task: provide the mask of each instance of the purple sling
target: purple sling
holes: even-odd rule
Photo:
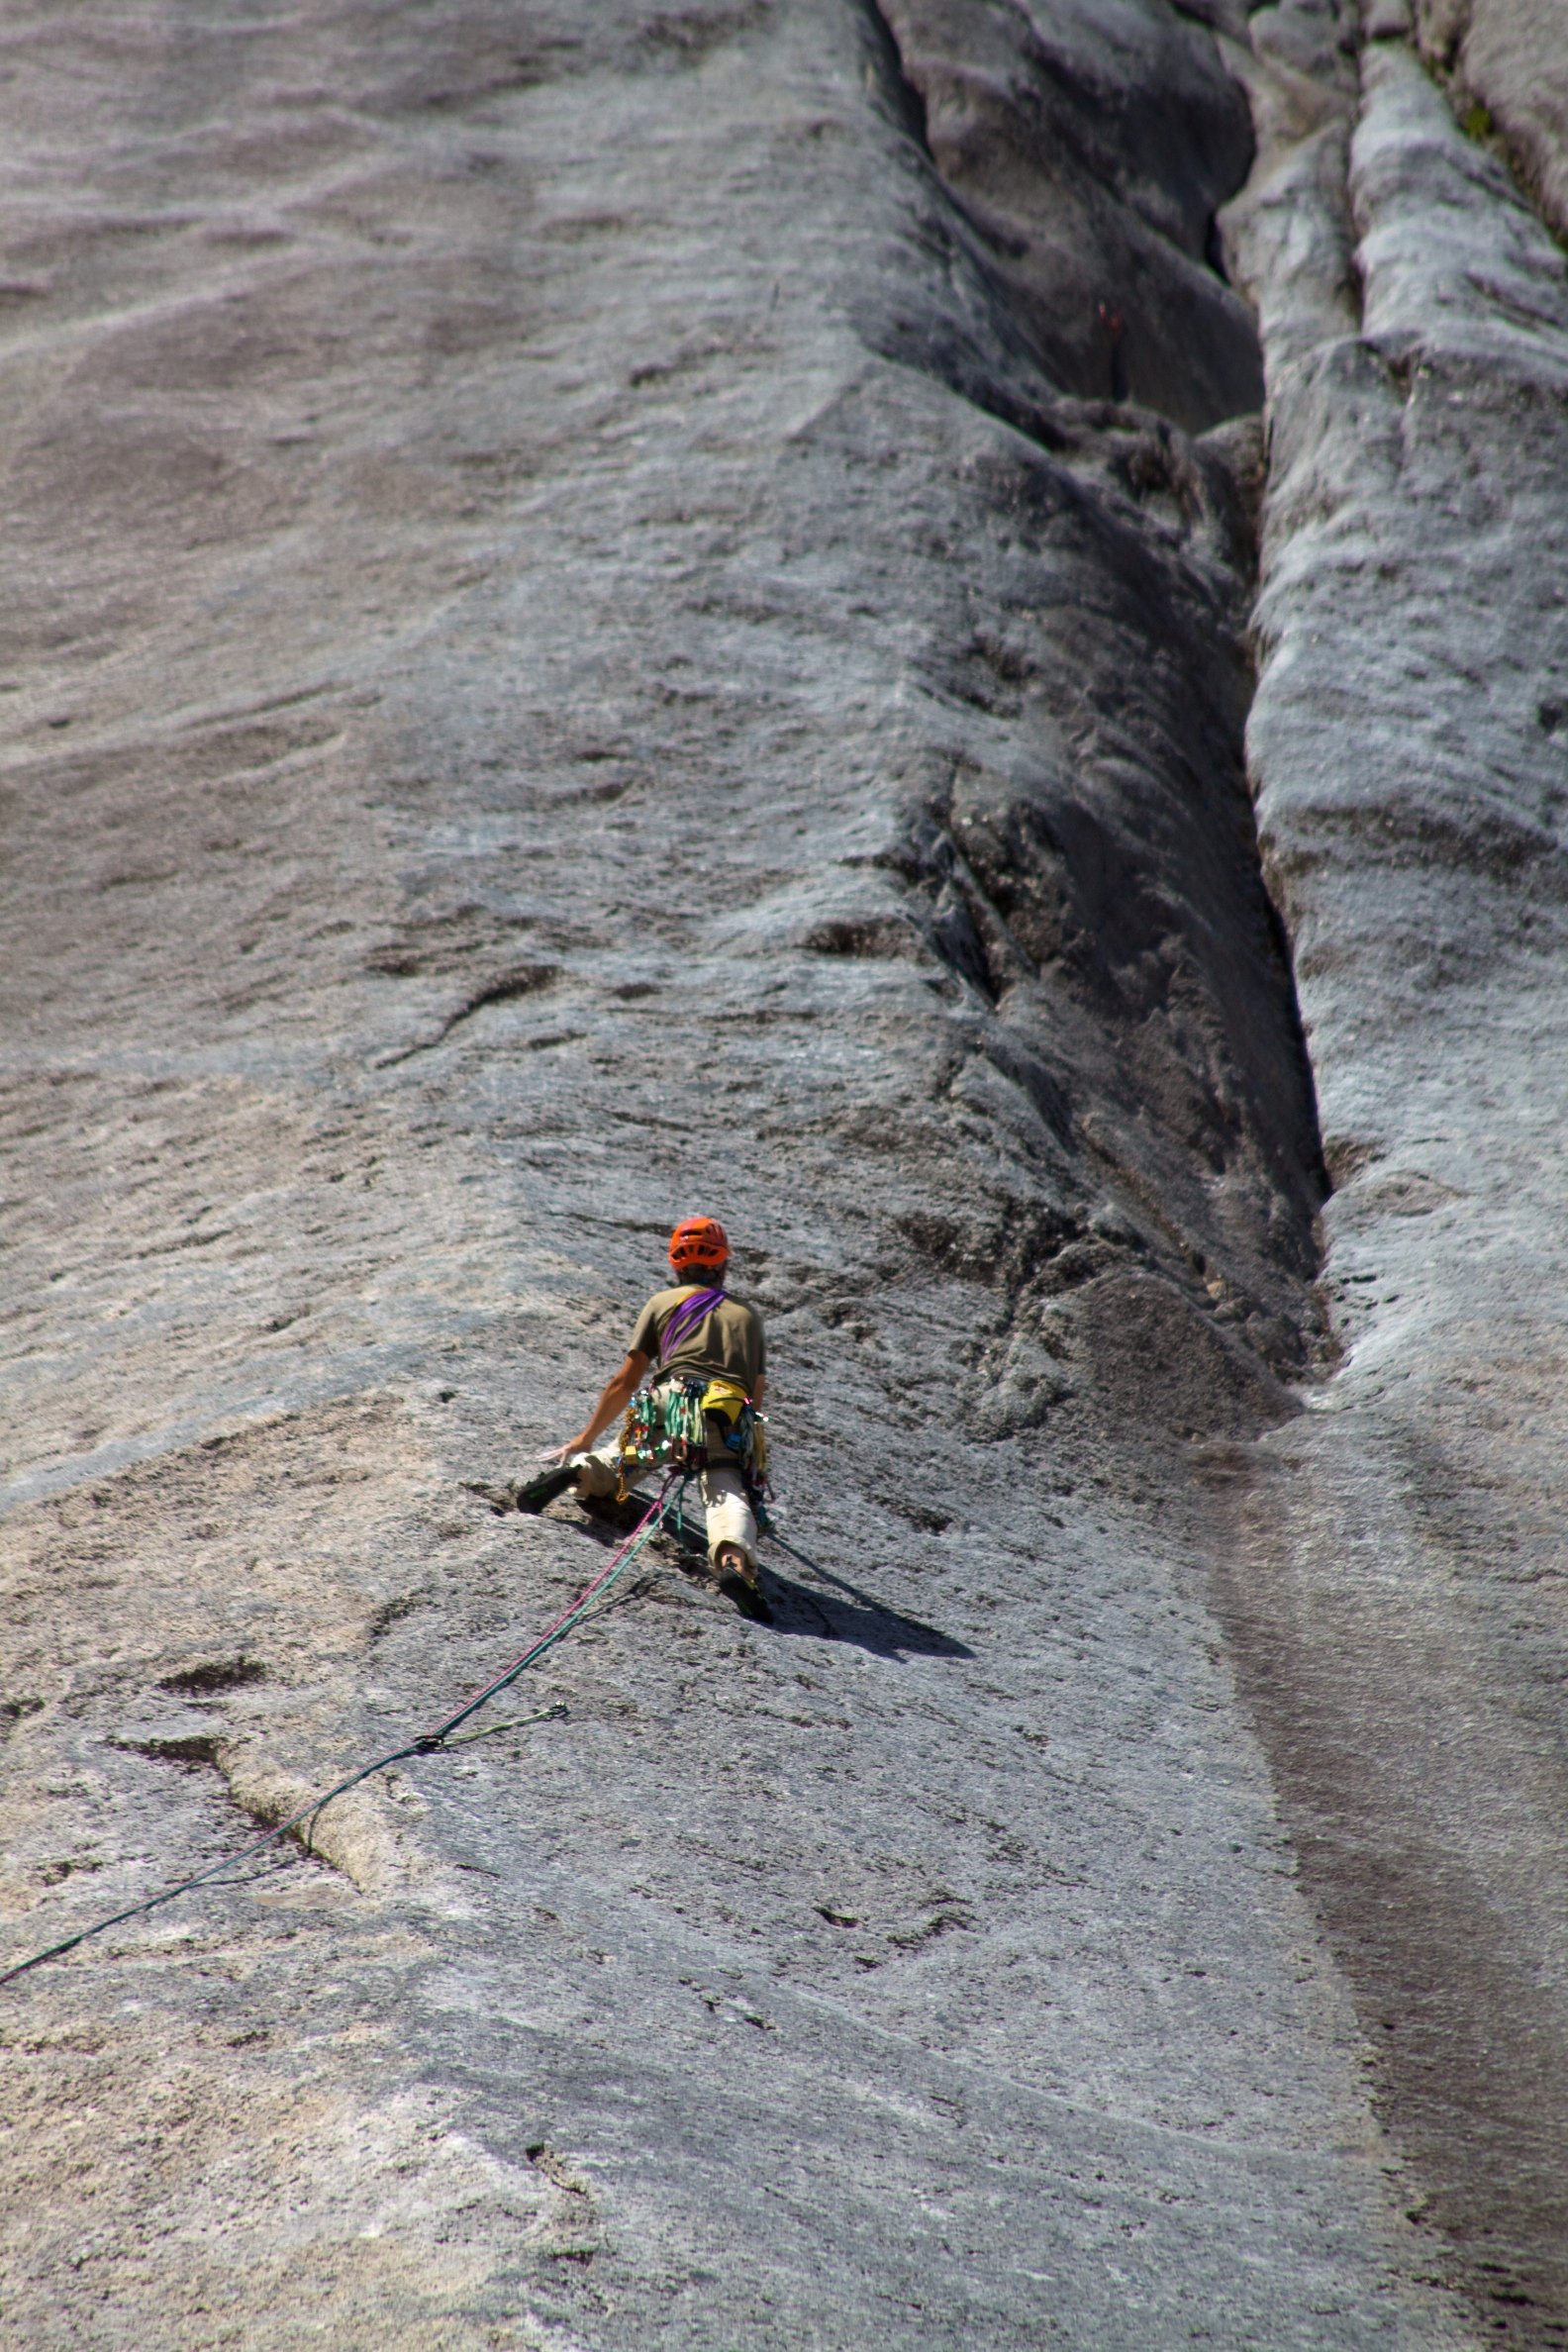
[[[660,1339],[658,1360],[655,1371],[663,1366],[677,1347],[723,1300],[726,1294],[721,1286],[699,1291],[679,1305],[673,1314]]]

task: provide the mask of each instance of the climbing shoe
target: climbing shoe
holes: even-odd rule
[[[759,1588],[756,1569],[736,1546],[721,1547],[716,1564],[717,1580],[721,1591],[734,1602],[742,1615],[756,1622],[773,1623],[772,1613]]]
[[[517,1499],[517,1508],[521,1513],[537,1515],[577,1482],[577,1466],[563,1465],[545,1473],[520,1490]]]

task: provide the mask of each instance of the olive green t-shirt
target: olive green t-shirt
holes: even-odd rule
[[[754,1396],[756,1382],[765,1372],[765,1344],[761,1319],[751,1308],[727,1295],[709,1315],[684,1333],[668,1363],[660,1365],[659,1371],[729,1377],[741,1385],[748,1396]],[[662,1335],[680,1304],[711,1284],[688,1284],[655,1293],[640,1313],[629,1343],[629,1350],[658,1360]]]

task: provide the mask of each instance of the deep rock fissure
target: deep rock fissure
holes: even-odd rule
[[[1412,52],[1407,12],[1299,6],[1268,12],[1249,67],[1264,154],[1230,221],[1236,253],[1263,316],[1274,433],[1251,752],[1266,862],[1296,940],[1338,1194],[1328,1209],[1328,1276],[1347,1356],[1316,1416],[1285,1439],[1209,1465],[1231,1519],[1217,1595],[1300,1853],[1303,1876],[1358,2002],[1381,2120],[1414,2169],[1411,2212],[1497,2341],[1558,2345],[1568,2327],[1568,2050],[1555,1923],[1563,1913],[1565,1778],[1554,1472],[1532,1462],[1537,1361],[1555,1356],[1555,1143],[1538,1138],[1535,1098],[1561,1004],[1562,849],[1539,713],[1568,648],[1545,577],[1561,556],[1568,304],[1560,263],[1492,157],[1465,139]],[[1557,58],[1540,53],[1532,89],[1526,13],[1481,10],[1500,96],[1525,121],[1549,106]],[[1462,34],[1469,10],[1421,7],[1425,34],[1446,14]],[[1541,1039],[1520,1065],[1512,1039]]]
[[[1251,157],[1251,126],[1243,94],[1226,73],[1207,28],[1175,14],[1103,25],[1073,10],[984,9],[947,0],[881,0],[880,13],[898,59],[903,90],[897,110],[961,205],[971,230],[990,249],[992,275],[1005,287],[1016,330],[1067,394],[1136,402],[1195,432],[1262,407],[1262,370],[1252,320],[1214,262],[1219,209],[1243,183]]]
[[[1286,932],[1263,878],[1241,748],[1252,687],[1246,632],[1255,577],[1255,517],[1262,465],[1256,427],[1244,414],[1196,441],[1163,418],[1051,382],[1023,288],[1008,275],[995,222],[974,214],[932,146],[930,106],[975,19],[961,8],[876,8],[866,0],[868,35],[889,108],[931,180],[925,218],[966,264],[945,336],[912,335],[908,321],[871,322],[874,345],[1014,426],[1040,449],[998,494],[1031,544],[1068,541],[1132,590],[1095,649],[1106,703],[1078,717],[1032,631],[976,632],[974,673],[939,680],[997,721],[1036,762],[1047,747],[1072,781],[1065,792],[973,790],[959,762],[941,793],[909,806],[898,844],[881,858],[915,898],[908,910],[998,1068],[1031,1100],[1080,1197],[1041,1231],[1039,1210],[1022,1212],[1019,1241],[990,1256],[1014,1294],[1011,1323],[1029,1321],[1034,1270],[1058,1293],[1113,1266],[1121,1249],[1152,1263],[1207,1319],[1219,1300],[1274,1374],[1298,1378],[1322,1357],[1325,1336],[1311,1286],[1316,1267],[1313,1220],[1328,1190]],[[1072,1106],[1116,1088],[1080,1058],[1094,1031],[1122,1052],[1153,1008],[1130,1000],[1122,975],[1151,953],[1166,960],[1171,983],[1203,990],[1208,1021],[1230,1033],[1175,1124],[1186,1152],[1207,1122],[1217,1171],[1248,1126],[1265,1166],[1251,1238],[1274,1272],[1266,1303],[1174,1202],[1168,1166],[1157,1176],[1086,1132]],[[1219,708],[1168,711],[1159,739],[1127,744],[1143,773],[1130,795],[1079,764],[1109,717],[1140,703],[1172,640],[1176,667],[1191,678],[1226,674]],[[1087,1242],[1095,1158],[1131,1213],[1100,1233],[1099,1258],[1069,1272],[1064,1250]],[[1012,84],[1023,133],[1035,139],[1039,55],[1025,42]],[[1134,1065],[1127,1108],[1169,1120],[1164,1074]],[[899,953],[864,926],[838,929],[834,952]],[[1033,200],[1043,220],[1060,197],[1047,171]],[[1070,311],[1078,278],[1050,286],[1058,309]],[[1105,290],[1117,293],[1116,252],[1101,260]],[[1225,82],[1207,30],[1189,30]],[[1063,1053],[1067,997],[1079,1054]],[[1195,396],[1172,381],[1170,405],[1179,415]],[[1236,141],[1234,171],[1250,159],[1249,138]],[[1189,903],[1172,926],[1170,895]],[[1239,180],[1215,184],[1217,205]]]
[[[1220,1452],[1209,1465],[1222,1534],[1216,1601],[1234,1646],[1239,1678],[1299,1836],[1303,1881],[1330,1931],[1369,2033],[1381,2117],[1423,2185],[1411,2209],[1422,2228],[1444,2232],[1452,2277],[1462,2280],[1487,2322],[1520,2345],[1555,2343],[1568,2313],[1560,2258],[1564,2214],[1560,2020],[1531,1981],[1531,1961],[1496,1944],[1487,1870],[1448,1853],[1425,1808],[1391,1797],[1399,1777],[1367,1770],[1378,1743],[1379,1675],[1393,1671],[1392,1657],[1345,1675],[1343,1659],[1358,1648],[1350,1602],[1294,1595],[1286,1537],[1270,1521],[1292,1516],[1271,1472]],[[1313,855],[1354,855],[1371,874],[1411,862],[1527,890],[1537,908],[1555,900],[1557,852],[1537,822],[1501,809],[1448,816],[1420,782],[1382,797],[1372,824],[1352,813],[1319,818]],[[1342,254],[1335,293],[1348,300],[1342,329],[1408,403],[1416,359],[1370,324],[1361,240],[1369,224],[1352,216],[1347,132],[1361,111],[1355,44],[1330,12],[1300,11],[1308,39],[1322,43],[1321,79],[1337,95],[1321,136],[1339,162],[1315,181],[1326,217],[1338,212]],[[995,1007],[1004,995],[983,943],[989,923],[1018,951],[1002,911],[950,850],[942,881],[957,881],[959,935],[925,927],[934,948]],[[941,37],[964,13],[915,5],[890,12],[905,43],[925,41],[926,81],[912,96],[928,155],[977,158],[931,114],[961,44]],[[1055,455],[1082,461],[1085,412],[1000,400],[976,367],[947,353],[937,363],[950,386],[1029,431],[1032,414],[1051,417],[1032,437]],[[1286,974],[1294,961],[1281,902],[1299,909],[1310,886],[1276,833],[1266,847],[1270,886],[1259,885]],[[1497,1705],[1488,1668],[1453,1652],[1433,1686],[1434,1721],[1469,1680],[1477,1705]],[[1282,478],[1299,452],[1303,402],[1282,397],[1274,407]],[[1315,517],[1286,495],[1272,557]],[[1015,1324],[1029,1319],[1030,1275],[1014,1259]],[[993,867],[1002,894],[1029,881],[1027,858]],[[1053,1244],[1051,1263],[1070,1261],[1087,1235],[1084,1223]],[[1288,330],[1269,343],[1271,366],[1285,370],[1295,358]],[[1308,1058],[1293,979],[1289,1014],[1303,1069]],[[1532,314],[1496,292],[1500,313],[1526,327]],[[1490,2022],[1503,2012],[1518,2031],[1505,2049]],[[1332,934],[1308,950],[1332,972]],[[1015,291],[1004,265],[989,280],[1001,300]],[[1326,1368],[1326,1331],[1303,1320]],[[1051,1123],[1064,1145],[1079,1140],[1068,1117]],[[1342,1137],[1336,1152],[1349,1178],[1357,1155]],[[1520,1755],[1516,1766],[1527,1782],[1540,1768]],[[1288,318],[1288,303],[1276,299],[1266,316]],[[1332,1188],[1322,1162],[1320,1206]],[[1264,659],[1278,650],[1265,622]]]
[[[1251,328],[1212,264],[1213,175],[1130,176],[1076,111],[1073,253],[1030,229],[1024,167],[1059,98],[1015,45],[965,146],[962,60],[930,11],[890,8],[932,91],[923,125],[868,88],[857,17],[838,0],[693,1],[653,28],[637,0],[337,0],[322,10],[146,0],[107,52],[89,0],[37,8],[4,97],[37,199],[23,350],[8,349],[8,523],[46,611],[23,637],[7,934],[25,1058],[4,1105],[29,1222],[20,1240],[6,1681],[48,1701],[10,1725],[6,1849],[15,1935],[143,1894],[156,1859],[233,1831],[214,1793],[112,1746],[141,1690],[212,1661],[267,1668],[208,1691],[259,1818],[476,1677],[575,1575],[588,1534],[505,1510],[519,1466],[579,1421],[679,1208],[723,1212],[771,1327],[791,1561],[765,1637],[678,1573],[551,1661],[572,1725],[493,1772],[494,1742],[366,1802],[360,1894],[303,1868],[26,1980],[27,2211],[19,2324],[48,2341],[65,2300],[133,2340],[203,2335],[243,2299],[268,2348],[322,2327],[384,2341],[821,2344],[1263,2342],[1348,2352],[1460,2343],[1368,2122],[1354,2016],[1312,1921],[1209,1608],[1189,1431],[1250,1463],[1315,1363],[1319,1128],[1280,926],[1260,881],[1241,736],[1259,722],[1246,638],[1262,455]],[[338,727],[263,769],[175,713],[255,711],[330,674]],[[1159,10],[1148,54],[1232,174],[1250,135],[1207,47]],[[1339,1101],[1334,1166],[1446,1218],[1470,1179],[1394,1164]],[[559,960],[548,997],[501,997],[400,1062],[527,951]],[[592,2242],[539,2167],[541,2148],[592,2189],[606,2225]],[[1294,931],[1304,1002],[1320,1006],[1334,940]],[[147,2100],[178,2092],[181,2126],[147,2162]],[[1274,835],[1288,920],[1309,882]],[[1190,351],[1149,329],[1190,302]]]

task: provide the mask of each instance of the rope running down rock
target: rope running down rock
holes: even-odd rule
[[[441,1723],[380,1756],[235,1854],[26,1958],[0,1974],[1,1986],[119,1924],[147,1912],[248,1860],[308,1822],[301,1843],[308,1851],[317,1819],[328,1805],[376,1773],[409,1756],[438,1752],[458,1726],[573,1630],[592,1603],[604,1597],[663,1520],[678,1472],[669,1473],[655,1501],[613,1559],[526,1652]]]

